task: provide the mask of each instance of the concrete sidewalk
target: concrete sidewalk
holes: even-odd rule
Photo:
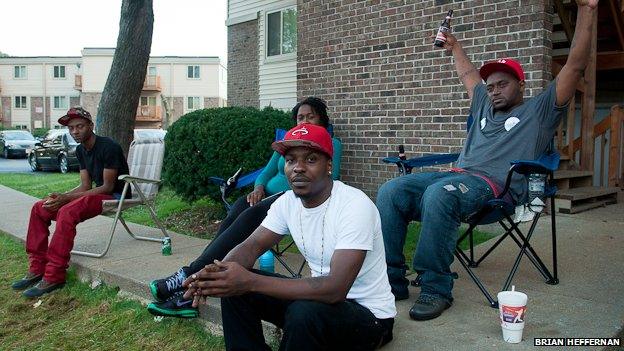
[[[395,321],[394,340],[383,350],[503,350],[507,349],[522,350],[533,349],[533,338],[556,337],[614,337],[624,324],[624,287],[622,283],[624,263],[624,203],[571,216],[558,214],[557,219],[560,285],[547,285],[525,257],[513,282],[517,290],[528,293],[529,299],[524,339],[520,344],[512,345],[502,341],[497,310],[489,307],[481,293],[458,264],[454,264],[453,269],[460,274],[454,289],[455,303],[440,317],[432,321],[416,322],[409,319],[408,311],[418,294],[416,287],[411,292],[411,299],[396,303],[399,313]],[[142,298],[150,299],[148,284],[150,280],[170,274],[199,255],[208,241],[172,233],[173,256],[161,256],[159,244],[132,240],[119,225],[109,253],[102,260],[72,255],[72,262],[83,280],[99,280]],[[0,185],[0,229],[24,241],[31,206],[37,199]],[[494,295],[502,285],[518,249],[509,239],[475,270]],[[100,216],[78,226],[76,248],[91,249],[103,246],[112,219]],[[547,265],[551,266],[549,237],[550,219],[543,218],[537,228],[532,243],[538,250]],[[202,318],[215,323],[221,322],[217,299],[213,299],[209,305],[201,309]],[[138,234],[158,236],[158,230],[140,225],[130,225]],[[492,242],[488,242],[478,248],[481,252]],[[288,260],[300,262],[300,258],[293,255]]]

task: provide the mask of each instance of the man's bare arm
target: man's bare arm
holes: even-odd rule
[[[472,99],[473,92],[476,85],[482,82],[482,80],[478,71],[468,57],[461,45],[454,36],[452,33],[446,33],[446,41],[443,48],[451,52],[454,58],[456,70],[461,81],[467,91],[469,98]]]
[[[330,272],[327,276],[298,279],[291,279],[255,274],[249,271],[236,262],[218,262],[203,269],[185,282],[189,289],[185,295],[185,299],[200,294],[204,296],[223,297],[239,295],[251,292],[255,292],[281,299],[305,299],[328,303],[333,303],[344,301],[363,264],[366,254],[365,250],[335,250],[330,265]]]
[[[569,54],[566,62],[556,79],[556,104],[559,106],[565,105],[575,94],[577,84],[583,75],[589,59],[589,52],[593,33],[592,29],[595,18],[596,8],[598,1],[584,1],[580,0],[576,2],[579,4],[575,31]]]

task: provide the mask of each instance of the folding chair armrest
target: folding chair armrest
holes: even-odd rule
[[[413,158],[405,160],[402,160],[398,157],[387,157],[382,159],[384,163],[402,164],[404,166],[413,168],[418,167],[423,167],[450,163],[455,162],[459,156],[458,152],[453,154],[432,154]]]
[[[122,180],[128,183],[134,181],[142,183],[149,183],[158,184],[162,181],[160,180],[136,177],[128,175],[122,175],[117,178],[120,180]]]
[[[508,173],[503,191],[499,196],[500,199],[508,192],[512,179],[513,173],[516,173],[524,175],[528,175],[533,173],[546,174],[546,175],[551,174],[559,168],[560,155],[556,152],[552,152],[544,154],[535,160],[514,160],[510,162],[511,166]],[[547,184],[545,191],[545,196],[551,196],[555,194],[557,190],[556,186]]]
[[[549,154],[545,154],[541,156],[535,160],[517,160],[511,161],[511,167],[510,171],[525,175],[533,173],[538,173],[547,174],[554,171],[558,169],[559,166],[560,156],[558,153],[554,152]]]

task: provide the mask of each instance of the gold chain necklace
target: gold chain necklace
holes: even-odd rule
[[[324,238],[326,218],[327,212],[330,205],[331,197],[331,193],[327,200],[327,204],[324,211],[323,218],[321,236],[321,255],[320,274],[322,277],[323,273],[324,253]],[[305,243],[305,237],[302,224],[302,214],[304,206],[302,202],[302,206],[299,212],[299,220],[301,236],[302,245],[304,257],[308,257],[306,248]]]

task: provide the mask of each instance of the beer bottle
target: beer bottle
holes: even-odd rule
[[[446,43],[446,38],[445,33],[450,32],[450,27],[451,29],[450,23],[453,12],[453,10],[449,10],[444,21],[443,22],[440,26],[434,41],[434,46],[440,47],[444,47],[445,41]]]
[[[406,160],[405,152],[404,149],[404,145],[399,145],[398,150],[399,150],[398,154],[399,159],[404,160]]]

